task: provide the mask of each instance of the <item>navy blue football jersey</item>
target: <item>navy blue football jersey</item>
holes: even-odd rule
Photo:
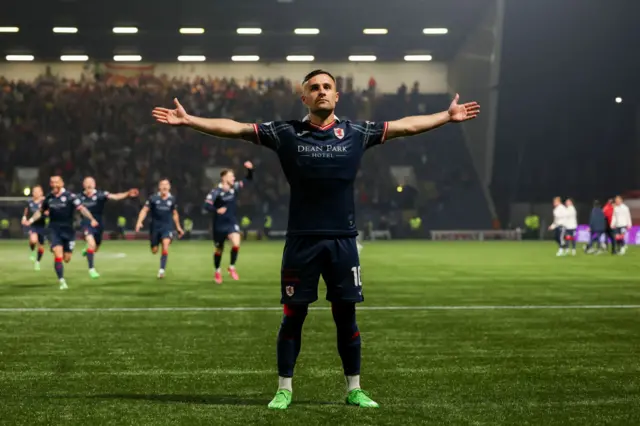
[[[145,206],[149,208],[150,212],[151,223],[150,228],[154,230],[165,230],[174,228],[173,213],[177,207],[175,198],[171,194],[164,200],[160,194],[156,194],[149,197],[145,204]]]
[[[102,225],[103,214],[105,205],[109,198],[109,192],[99,190],[95,190],[91,195],[87,194],[84,192],[80,194],[80,198],[83,205],[90,211],[97,222]],[[82,222],[83,225],[86,225],[90,223],[89,219],[83,217]]]
[[[237,211],[237,197],[243,185],[243,182],[235,182],[232,188],[226,192],[221,185],[211,191],[206,197],[204,205],[205,210],[212,212],[213,220],[213,226],[214,232],[218,231],[227,233],[238,232],[239,230],[236,217]],[[217,213],[217,208],[226,207],[225,213],[221,214]]]
[[[360,122],[342,121],[336,118],[335,122],[324,127],[315,126],[306,118],[302,121],[284,121],[255,124],[256,143],[268,147],[277,153],[284,173],[290,186],[290,199],[288,229],[288,235],[319,235],[343,237],[357,235],[354,195],[354,183],[364,152],[373,146],[384,143],[388,124],[384,122]]]
[[[36,211],[39,211],[44,200],[43,200],[39,202],[35,202],[34,200],[30,200],[28,203],[27,208],[29,212],[29,217],[33,215]],[[36,222],[35,220],[31,226],[36,227],[45,227],[45,224],[46,218],[43,211],[43,214],[40,219],[39,218]]]
[[[72,230],[75,211],[81,208],[82,204],[77,195],[63,189],[58,195],[50,193],[46,196],[41,206],[41,212],[49,211],[49,228],[65,230]]]

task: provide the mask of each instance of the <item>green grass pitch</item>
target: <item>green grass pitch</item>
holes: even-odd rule
[[[357,316],[363,339],[362,385],[382,407],[375,411],[344,406],[344,381],[335,345],[335,332],[321,282],[320,299],[306,321],[294,385],[294,402],[287,412],[270,412],[265,406],[276,391],[275,340],[279,322],[279,276],[282,242],[248,242],[241,248],[238,268],[242,280],[217,286],[212,282],[212,247],[210,242],[176,242],[171,248],[165,280],[155,279],[160,257],[151,255],[143,242],[107,242],[95,258],[100,280],[91,280],[79,249],[65,270],[69,291],[58,290],[50,252],[45,253],[40,273],[32,270],[26,241],[0,242],[0,424],[21,425],[252,425],[256,424],[293,425],[416,425],[566,425],[640,424],[640,308],[640,266],[640,249],[632,248],[624,258],[607,255],[556,258],[553,243],[496,243],[366,242],[361,261],[366,302]],[[82,311],[62,310],[38,311],[32,308],[90,308]],[[196,308],[252,308],[256,310],[197,310]],[[167,310],[110,310],[105,308],[162,308]]]

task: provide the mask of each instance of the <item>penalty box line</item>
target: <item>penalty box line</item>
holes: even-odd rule
[[[619,309],[640,309],[640,305],[470,305],[466,306],[357,306],[357,311],[399,311],[403,310],[412,311],[484,310],[596,310]],[[53,313],[58,312],[214,312],[221,311],[240,312],[255,311],[259,312],[276,311],[281,311],[283,307],[129,307],[81,308],[52,308],[42,307],[40,308],[0,308],[0,313],[35,312]],[[331,307],[316,307],[310,306],[309,310],[328,311]]]

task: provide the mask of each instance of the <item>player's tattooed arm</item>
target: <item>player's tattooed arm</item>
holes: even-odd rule
[[[141,210],[139,214],[135,228],[135,231],[138,232],[142,229],[143,225],[143,223],[148,213],[149,209],[149,207],[145,205]]]
[[[25,226],[30,226],[35,222],[42,217],[43,213],[42,210],[39,210],[35,212],[30,219],[26,221]]]
[[[94,217],[91,213],[84,205],[80,205],[79,207],[78,205],[78,210],[82,215],[83,216],[87,218],[91,221],[91,226],[94,227],[98,226],[98,222],[96,221]]]
[[[243,139],[254,141],[256,136],[253,124],[243,123],[228,119],[216,118],[205,118],[193,116],[187,113],[184,108],[177,99],[174,99],[175,109],[170,109],[161,107],[157,107],[152,111],[152,115],[159,123],[177,126],[187,126],[203,133],[222,138]]]
[[[429,131],[451,122],[462,122],[476,118],[480,111],[480,105],[476,102],[471,102],[463,104],[458,104],[459,96],[457,93],[447,111],[443,111],[435,114],[418,116],[412,116],[389,122],[386,137],[387,140],[399,137],[415,135]]]

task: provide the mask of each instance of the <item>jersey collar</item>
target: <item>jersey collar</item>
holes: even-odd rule
[[[324,126],[319,126],[312,123],[311,123],[310,119],[310,115],[306,115],[302,120],[302,122],[306,122],[307,123],[311,126],[317,129],[322,130],[327,130],[331,128],[336,125],[336,124],[341,122],[341,121],[334,113],[334,121]]]
[[[66,191],[65,187],[61,188],[58,194],[54,195],[57,198],[63,195]]]

